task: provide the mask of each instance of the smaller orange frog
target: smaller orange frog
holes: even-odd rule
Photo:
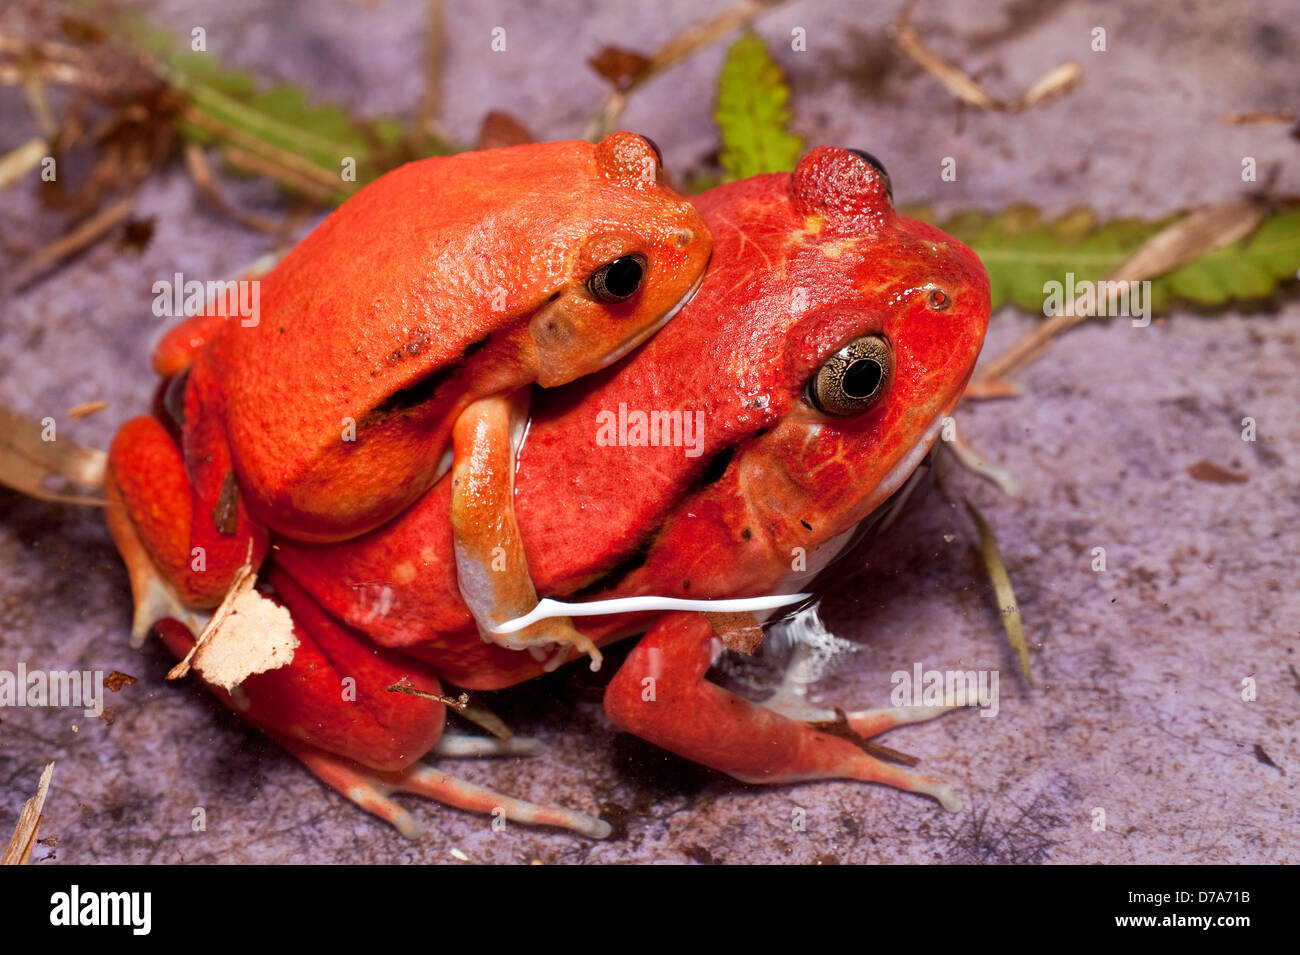
[[[537,602],[513,510],[509,479],[527,415],[528,385],[556,386],[605,367],[653,334],[686,302],[702,279],[712,242],[695,208],[664,186],[658,152],[648,140],[620,131],[597,143],[565,142],[519,146],[410,163],[364,188],[300,243],[262,282],[257,321],[203,314],[188,320],[165,336],[153,356],[156,371],[171,381],[162,398],[171,415],[133,419],[120,430],[110,451],[108,494],[125,507],[110,509],[110,527],[129,564],[137,603],[136,639],[157,611],[144,606],[159,589],[198,609],[217,604],[250,552],[256,568],[268,549],[268,532],[297,542],[338,542],[370,531],[401,513],[451,467],[454,487],[450,508],[462,594],[484,636],[516,649],[554,641],[600,657],[593,643],[561,618],[506,637],[490,627],[529,611]]]

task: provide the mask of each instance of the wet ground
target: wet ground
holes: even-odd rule
[[[7,830],[47,760],[57,761],[38,858],[60,862],[291,862],[450,861],[453,848],[477,862],[1297,862],[1300,600],[1295,591],[1300,495],[1296,370],[1300,365],[1300,299],[1293,289],[1273,306],[1203,315],[1178,307],[1141,329],[1120,321],[1077,329],[1022,375],[1024,397],[966,407],[959,418],[966,437],[1012,470],[1024,491],[1015,501],[961,469],[921,497],[826,601],[828,626],[855,647],[812,690],[815,700],[848,708],[887,705],[893,671],[914,667],[1000,670],[1001,703],[995,719],[965,711],[885,737],[963,793],[967,810],[949,815],[925,799],[851,782],[752,788],[617,733],[600,710],[600,681],[569,670],[487,700],[516,730],[545,740],[547,752],[531,760],[446,762],[451,770],[514,795],[603,813],[616,827],[608,842],[513,826],[494,833],[485,819],[407,798],[428,834],[411,843],[332,792],[190,682],[164,684],[171,660],[158,643],[130,651],[128,585],[98,513],[0,495],[0,666],[126,671],[139,681],[110,696],[112,724],[65,709],[0,711],[0,829]],[[865,147],[887,163],[899,201],[955,209],[1030,201],[1049,215],[1086,204],[1103,216],[1155,216],[1241,194],[1241,158],[1251,156],[1279,193],[1300,193],[1300,147],[1284,125],[1228,126],[1222,113],[1294,107],[1300,42],[1292,4],[1000,3],[974,17],[964,4],[923,1],[916,17],[929,42],[1008,99],[1066,58],[1081,63],[1083,82],[1063,99],[1016,116],[960,110],[937,82],[897,55],[885,35],[896,4],[795,2],[765,14],[758,27],[793,82],[796,126],[809,142]],[[231,276],[267,250],[269,240],[212,211],[176,167],[143,186],[137,215],[154,218],[154,240],[139,254],[106,241],[0,306],[0,402],[34,418],[56,416],[62,437],[105,448],[117,424],[147,407],[152,385],[147,355],[161,328],[150,309],[152,281],[175,272]],[[543,139],[579,136],[606,93],[584,60],[609,43],[649,50],[707,14],[713,4],[683,1],[652,5],[449,3],[444,125],[468,142],[487,108],[510,110]],[[365,114],[409,113],[421,94],[422,5],[399,3],[270,4],[146,3],[148,18],[182,36],[199,24],[224,62]],[[679,176],[700,167],[717,145],[710,113],[722,48],[713,48],[657,78],[634,96],[623,123],[654,138]],[[1018,679],[960,497],[974,500],[997,531],[1032,642],[1035,686]],[[59,232],[25,185],[2,193],[0,229],[9,263]],[[0,152],[36,134],[15,88],[0,89]],[[986,355],[1024,334],[1035,319],[1008,311],[994,315]],[[230,188],[238,201],[273,215],[284,209],[273,191],[254,183]],[[728,665],[728,679],[755,687],[775,677],[775,664]],[[66,419],[67,408],[97,398],[109,408],[79,423]],[[507,52],[489,52],[491,28],[505,25]],[[807,52],[789,50],[794,27],[807,30]],[[1107,52],[1089,49],[1096,26],[1107,29]],[[940,180],[944,156],[957,159],[957,180]],[[1245,416],[1257,421],[1257,441],[1241,440]],[[1106,571],[1093,571],[1093,548],[1106,548]],[[1201,461],[1242,476],[1228,481]],[[201,806],[207,829],[191,828]]]

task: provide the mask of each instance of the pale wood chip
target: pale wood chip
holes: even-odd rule
[[[15,830],[0,861],[0,865],[20,865],[28,862],[32,851],[37,841],[44,803],[48,793],[55,762],[50,762],[45,767],[40,778],[36,795],[25,801],[20,811]]]
[[[99,399],[81,403],[67,410],[68,416],[74,419],[81,419],[97,413],[107,408],[108,404],[106,400]]]
[[[292,618],[288,610],[255,591],[256,574],[251,565],[252,542],[250,541],[248,559],[235,575],[229,590],[185,657],[167,675],[168,681],[184,677],[193,665],[207,682],[230,691],[249,676],[279,668],[291,663],[299,641],[294,633]]]

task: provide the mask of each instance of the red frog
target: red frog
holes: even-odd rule
[[[613,363],[666,323],[700,283],[712,243],[695,208],[663,185],[658,151],[643,137],[617,131],[601,141],[534,144],[424,160],[403,166],[364,188],[293,249],[261,283],[258,315],[194,316],[166,335],[154,354],[155,369],[172,382],[165,397],[177,426],[170,433],[157,418],[137,418],[120,429],[110,453],[109,494],[126,505],[111,524],[116,534],[139,537],[152,560],[132,566],[138,603],[162,583],[188,606],[215,607],[246,559],[259,566],[271,539],[339,543],[390,522],[451,468],[454,488],[450,504],[463,597],[487,635],[515,648],[552,641],[596,649],[563,619],[509,636],[497,635],[491,626],[530,610],[536,602],[507,488],[493,477],[513,457],[527,414],[528,384],[561,385]]]
[[[503,458],[495,478],[510,489],[536,592],[576,600],[645,595],[716,600],[796,590],[832,558],[862,520],[899,488],[928,450],[966,385],[983,341],[989,314],[988,276],[972,251],[929,225],[895,215],[884,170],[865,153],[820,147],[803,158],[794,174],[766,175],[715,189],[695,200],[715,240],[713,260],[700,292],[673,322],[624,361],[575,385],[539,395],[514,472]],[[453,529],[447,517],[453,482],[446,477],[399,517],[363,537],[326,545],[279,540],[262,587],[290,608],[302,643],[290,665],[246,679],[237,697],[214,690],[302,759],[321,779],[408,834],[415,820],[388,797],[395,791],[414,792],[458,806],[602,836],[608,824],[578,811],[525,804],[465,783],[417,762],[425,752],[466,752],[443,738],[443,704],[387,689],[402,682],[436,694],[443,679],[469,691],[510,687],[580,653],[560,640],[546,659],[483,641],[460,595]],[[704,678],[721,642],[704,613],[676,611],[574,618],[595,645],[645,632],[606,690],[605,707],[615,725],[690,759],[754,783],[843,778],[885,783],[959,807],[955,792],[935,779],[873,758],[856,745],[811,726],[814,714],[775,710],[740,699]],[[918,710],[854,712],[849,725],[863,737],[933,714]],[[192,634],[173,619],[158,626],[174,653],[188,652]],[[357,701],[340,701],[340,681],[356,678]],[[511,744],[486,741],[470,751],[508,752]]]

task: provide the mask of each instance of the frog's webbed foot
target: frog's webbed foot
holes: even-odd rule
[[[458,418],[453,431],[454,457],[451,511],[459,589],[485,640],[514,650],[529,650],[538,660],[551,656],[548,668],[567,659],[571,648],[590,657],[592,670],[598,670],[603,656],[594,643],[575,628],[569,618],[550,618],[511,634],[494,634],[492,627],[530,612],[537,603],[537,595],[529,571],[523,543],[513,509],[515,456],[527,418],[527,391],[521,391],[509,396],[491,396],[472,403]]]
[[[667,616],[637,645],[606,689],[605,708],[614,724],[670,751],[752,783],[785,783],[821,779],[850,779],[883,784],[932,797],[950,811],[960,811],[962,801],[949,785],[903,766],[879,760],[845,737],[822,731],[814,724],[839,722],[836,712],[815,709],[798,699],[783,698],[768,706],[748,702],[704,679],[713,661],[715,642],[714,631],[702,614],[675,613]],[[871,737],[899,725],[937,717],[946,707],[917,707],[894,710],[867,710],[848,714],[848,728],[861,737]]]
[[[388,772],[371,769],[344,757],[331,754],[278,733],[269,734],[295,756],[322,781],[365,810],[388,822],[407,838],[418,839],[423,830],[413,815],[389,797],[395,794],[407,793],[432,799],[441,803],[470,811],[504,818],[525,825],[562,827],[596,839],[606,838],[612,830],[608,822],[579,811],[538,805],[501,794],[487,788],[418,763],[400,771]],[[485,741],[506,746],[487,746],[489,752],[459,753],[455,755],[530,755],[538,748],[534,740]]]

